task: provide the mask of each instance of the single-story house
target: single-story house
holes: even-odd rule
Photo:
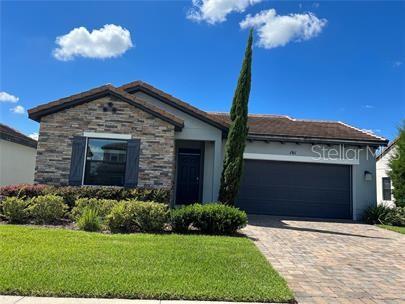
[[[36,157],[36,153],[37,141],[6,125],[0,123],[0,186],[4,186],[16,184],[28,183],[32,184],[34,181],[34,172]]]
[[[166,93],[142,81],[135,81],[116,88],[109,84],[78,94],[47,103],[29,110],[29,117],[40,123],[35,178],[36,183],[63,185],[112,185],[130,187],[162,187],[172,189],[172,205],[180,205],[198,201],[205,202],[217,201],[225,144],[230,121],[228,114],[205,112]],[[270,115],[249,115],[249,133],[244,156],[245,160],[243,177],[236,205],[250,213],[333,218],[359,218],[365,208],[376,203],[375,162],[374,152],[378,146],[387,144],[387,140],[340,122],[301,120],[286,116]]]
[[[377,194],[377,203],[386,205],[391,207],[395,206],[394,198],[392,194],[392,183],[391,179],[388,174],[390,170],[389,165],[389,160],[395,156],[396,146],[397,140],[398,142],[399,137],[394,140],[384,149],[382,151],[376,158],[376,172]]]

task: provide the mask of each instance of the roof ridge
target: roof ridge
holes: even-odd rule
[[[362,129],[360,129],[351,125],[348,124],[341,121],[339,121],[337,122],[345,126],[353,129],[362,133],[366,134],[370,136],[372,136],[381,140],[387,141],[387,139],[383,137],[377,135],[372,132],[367,132],[366,130]]]

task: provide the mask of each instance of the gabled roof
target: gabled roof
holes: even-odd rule
[[[28,110],[29,118],[39,122],[41,117],[88,102],[103,97],[110,95],[110,96],[114,96],[130,104],[165,121],[170,123],[175,126],[178,131],[184,126],[183,120],[170,113],[147,102],[122,90],[118,89],[111,85],[107,84],[82,93],[77,94],[47,103]]]
[[[138,80],[138,81],[131,82],[123,85],[118,88],[124,90],[127,92],[132,94],[139,91],[143,92],[167,104],[188,114],[201,120],[222,130],[226,132],[229,126],[226,122],[224,122],[215,118],[217,117],[213,117],[206,112],[199,109],[167,93],[162,91],[147,83]]]
[[[156,98],[162,102],[220,129],[226,134],[229,128],[230,120],[228,113],[211,113],[203,111],[142,81],[135,81],[117,88],[111,85],[106,85],[78,94],[42,105],[36,107],[28,111],[30,118],[39,122],[41,117],[71,107],[108,95],[113,95],[176,126],[176,130],[181,130],[184,124],[183,120],[172,114],[132,94],[139,91]],[[342,143],[368,145],[373,145],[375,146],[388,144],[388,140],[371,133],[356,128],[339,121],[320,121],[295,119],[287,116],[275,115],[271,115],[249,114],[248,124],[249,128],[248,138],[256,140],[268,140],[317,143],[317,142],[328,143]]]
[[[31,138],[12,128],[6,125],[0,123],[0,139],[6,140],[12,142],[26,146],[37,149],[37,141]]]
[[[382,152],[376,157],[376,161],[378,161],[379,160],[391,150],[392,150],[393,146],[394,148],[399,139],[399,135],[398,137],[394,139],[394,140],[390,142],[386,148],[382,150]]]
[[[358,142],[362,142],[370,144],[386,144],[388,141],[384,138],[378,136],[353,127],[338,121],[322,121],[295,119],[288,116],[274,115],[249,114],[248,120],[249,134],[249,138],[254,139],[276,139],[278,138],[291,139],[291,141],[299,141],[295,138],[307,139],[307,141],[315,140],[322,141]],[[230,118],[228,113],[209,113],[209,115],[230,124]]]

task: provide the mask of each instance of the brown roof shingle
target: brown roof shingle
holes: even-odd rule
[[[41,105],[28,110],[29,118],[40,122],[41,117],[68,108],[108,95],[112,95],[117,97],[140,109],[152,114],[174,125],[180,130],[184,125],[184,121],[176,116],[143,100],[140,98],[132,95],[111,85],[107,84],[87,91]]]
[[[366,141],[380,143],[386,142],[386,139],[353,127],[341,122],[329,121],[321,121],[294,119],[288,116],[272,115],[260,115],[250,114],[248,118],[249,136],[266,137],[270,136],[279,137],[295,137],[321,139],[341,140],[362,141]],[[230,124],[230,118],[228,113],[209,113],[209,115],[226,123]]]
[[[6,125],[0,123],[0,139],[1,139],[13,142],[19,144],[27,146],[33,148],[37,148],[37,141],[31,138],[12,128]]]

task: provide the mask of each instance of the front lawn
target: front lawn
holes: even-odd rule
[[[0,225],[0,294],[47,296],[138,298],[159,299],[227,300],[232,301],[288,301],[294,297],[285,282],[265,259],[250,240],[242,237],[230,237],[164,234],[158,235],[149,234],[113,235],[49,228]]]
[[[381,228],[382,228],[393,231],[403,234],[405,234],[405,227],[394,226],[388,225],[377,225]]]

